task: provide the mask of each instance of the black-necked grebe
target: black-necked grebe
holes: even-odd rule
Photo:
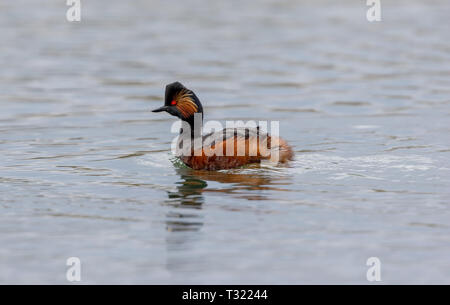
[[[196,137],[201,137],[201,147],[197,150],[194,144],[188,154],[178,154],[183,163],[193,169],[217,170],[234,168],[253,163],[259,163],[265,159],[272,159],[276,154],[276,161],[283,163],[293,158],[293,152],[290,146],[282,139],[260,131],[259,127],[255,128],[227,128],[217,132],[201,135],[202,122],[203,116],[203,107],[198,98],[193,91],[188,89],[179,82],[175,82],[166,86],[165,97],[165,105],[152,111],[157,112],[165,111],[174,116],[178,117],[183,121],[188,123],[190,128],[190,140],[194,143]],[[200,115],[200,124],[194,119]],[[196,134],[196,129],[201,131]],[[244,150],[240,149],[244,146]]]

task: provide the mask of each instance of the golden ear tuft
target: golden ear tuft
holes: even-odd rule
[[[176,106],[180,111],[184,118],[187,118],[191,116],[198,111],[198,107],[194,101],[192,100],[192,96],[190,92],[186,89],[182,89],[181,91],[176,94],[174,98],[177,102]]]

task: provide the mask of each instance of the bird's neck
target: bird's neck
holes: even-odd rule
[[[198,138],[202,136],[203,118],[203,116],[200,112],[198,115],[192,116],[188,119],[182,121],[188,124],[190,131],[191,140],[192,139]],[[179,131],[181,132],[179,133],[183,133],[183,129]]]

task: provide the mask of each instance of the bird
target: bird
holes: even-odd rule
[[[210,171],[243,167],[248,164],[259,163],[263,160],[270,160],[279,163],[285,163],[294,158],[293,148],[282,138],[265,133],[258,127],[244,127],[226,128],[222,130],[203,134],[203,106],[195,93],[177,81],[167,85],[165,91],[165,101],[163,106],[151,111],[154,112],[166,112],[182,120],[182,126],[176,148],[176,154],[185,165],[195,170],[206,170]]]

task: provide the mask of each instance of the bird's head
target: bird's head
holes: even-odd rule
[[[200,101],[193,91],[187,88],[179,82],[174,82],[166,86],[165,95],[165,103],[162,107],[152,110],[154,112],[160,112],[165,111],[174,116],[178,117],[182,120],[189,122],[193,122],[195,113],[199,113],[203,116],[203,109]]]

